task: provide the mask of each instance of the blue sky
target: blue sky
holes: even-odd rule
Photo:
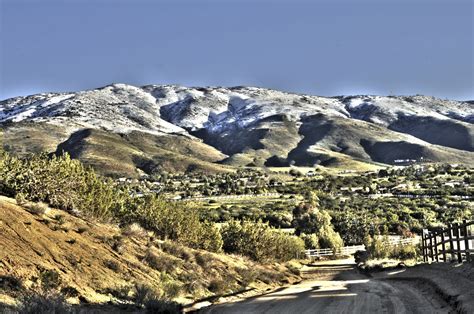
[[[50,91],[72,91],[93,88],[116,82],[138,85],[153,84],[179,84],[197,86],[217,86],[251,85],[319,95],[364,94],[424,94],[453,99],[474,99],[473,0],[334,0],[330,1],[270,0],[237,1],[227,0],[202,1],[196,0],[153,1],[137,0],[0,0],[0,99],[21,95]]]

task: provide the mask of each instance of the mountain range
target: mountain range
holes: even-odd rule
[[[0,125],[3,131],[3,148],[18,154],[45,151],[49,153],[60,153],[65,151],[107,175],[136,177],[142,174],[163,171],[192,171],[211,172],[230,171],[240,166],[273,167],[302,166],[309,167],[320,166],[346,168],[369,169],[373,166],[396,164],[408,160],[474,164],[474,102],[445,100],[427,96],[380,96],[368,95],[324,97],[291,93],[256,87],[188,87],[173,85],[149,85],[140,87],[123,84],[113,84],[101,88],[71,93],[44,93],[0,101]]]

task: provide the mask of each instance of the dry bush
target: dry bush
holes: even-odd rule
[[[56,214],[54,217],[54,218],[57,222],[59,225],[63,225],[66,222],[65,217],[64,215],[60,214]]]
[[[195,259],[197,264],[204,268],[210,267],[211,266],[213,261],[213,257],[211,254],[203,252],[199,252],[195,254]]]
[[[37,202],[39,203],[31,203],[26,206],[26,207],[28,211],[29,212],[35,215],[43,215],[49,211],[49,208],[47,204],[42,202]]]
[[[61,294],[30,294],[24,297],[21,301],[21,305],[18,313],[27,314],[33,314],[66,313],[71,313],[70,306],[66,302],[64,298]]]
[[[241,286],[246,287],[252,283],[257,279],[258,275],[258,271],[252,268],[238,268],[237,271],[240,276],[240,282]]]
[[[122,228],[122,234],[126,236],[133,237],[145,237],[147,234],[146,230],[138,223],[131,223]]]
[[[3,290],[12,290],[19,291],[23,289],[23,285],[22,280],[18,278],[13,276],[6,275],[4,276],[0,276],[0,289]]]
[[[144,259],[149,266],[161,272],[165,272],[169,273],[173,272],[176,267],[180,264],[178,259],[161,252],[156,249],[150,248],[145,255]]]
[[[266,284],[270,284],[274,282],[279,282],[283,280],[284,276],[282,273],[278,272],[274,272],[263,269],[258,274],[257,279],[265,283]]]
[[[114,271],[115,272],[120,272],[121,270],[121,265],[117,262],[113,260],[106,260],[105,262],[104,260],[104,265],[108,268]]]
[[[207,286],[208,290],[218,295],[222,295],[228,292],[232,292],[232,281],[230,280],[226,280],[226,278],[223,279],[217,278],[210,280],[208,287]]]
[[[193,255],[189,248],[174,242],[168,241],[162,242],[159,246],[162,250],[163,251],[186,261],[190,261],[193,257]]]
[[[15,199],[18,206],[23,206],[27,204],[27,200],[25,195],[22,193],[18,193],[15,195]]]
[[[81,226],[79,227],[78,227],[76,231],[78,234],[82,234],[90,229],[89,228],[88,226]]]

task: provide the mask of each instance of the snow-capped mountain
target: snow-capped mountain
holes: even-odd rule
[[[74,93],[51,93],[34,95],[26,97],[19,97],[6,100],[0,103],[0,122],[14,122],[27,121],[44,122],[78,128],[99,128],[114,132],[129,132],[133,130],[142,130],[153,133],[177,133],[188,134],[185,130],[160,118],[160,109],[156,103],[156,99],[149,93],[140,88],[123,84],[114,84],[102,88]]]
[[[6,143],[9,137],[18,139],[18,130],[39,125],[63,129],[61,141],[67,140],[76,132],[87,129],[123,136],[136,132],[159,137],[185,137],[188,141],[205,142],[200,145],[222,152],[222,162],[234,165],[284,165],[289,164],[312,165],[316,164],[337,165],[339,159],[346,157],[366,162],[392,163],[398,159],[415,159],[423,157],[436,161],[474,162],[474,107],[472,103],[439,99],[425,96],[373,96],[367,95],[332,97],[324,97],[296,94],[255,87],[218,87],[192,88],[174,85],[150,85],[139,87],[122,84],[114,84],[102,88],[74,93],[48,93],[8,99],[0,102],[0,123],[4,126]]]

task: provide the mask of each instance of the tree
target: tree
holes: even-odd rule
[[[310,235],[313,234],[319,239],[319,246],[323,248],[331,248],[336,249],[343,246],[343,241],[339,234],[335,232],[331,223],[331,217],[327,211],[318,209],[319,203],[319,198],[315,192],[309,192],[306,196],[306,201],[299,204],[293,211],[293,221],[292,223],[295,228],[295,233],[300,236],[302,233]]]

